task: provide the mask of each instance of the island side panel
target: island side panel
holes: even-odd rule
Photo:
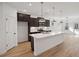
[[[64,42],[64,37],[63,32],[62,34],[54,35],[55,36],[50,36],[43,38],[34,38],[34,54],[35,56],[39,55],[44,52],[47,51],[47,50],[52,48],[63,42]]]

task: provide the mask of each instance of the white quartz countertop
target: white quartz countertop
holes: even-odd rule
[[[62,34],[62,32],[57,32],[53,33],[55,32],[52,32],[48,33],[44,33],[32,34],[28,34],[31,36],[35,38],[42,38],[52,36],[60,34]]]

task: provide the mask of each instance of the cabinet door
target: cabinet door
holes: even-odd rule
[[[34,19],[33,23],[34,21],[34,27],[38,27],[39,26],[39,22],[38,19]]]
[[[30,15],[24,14],[23,19],[25,21],[29,21],[30,17]]]
[[[29,21],[30,17],[31,16],[27,14],[17,13],[18,22],[19,21],[23,21],[24,22]]]
[[[45,26],[49,27],[50,25],[50,21],[48,20],[45,21]]]
[[[17,44],[17,21],[15,17],[9,17],[9,15],[6,19],[6,35],[7,39],[6,37],[7,41],[7,48],[6,46],[7,50],[8,50],[16,46]]]
[[[34,22],[33,24],[33,20],[32,17],[29,21],[29,25],[32,26],[33,26]]]
[[[20,13],[17,13],[17,17],[18,21],[23,21],[23,19],[24,15]]]
[[[29,22],[30,24],[30,26],[34,27],[38,27],[39,26],[39,22],[38,19],[34,18],[31,18]]]
[[[41,22],[40,21],[39,26],[45,26],[45,22]]]

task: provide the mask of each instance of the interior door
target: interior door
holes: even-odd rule
[[[17,46],[17,21],[15,17],[7,17],[6,20],[6,35],[7,39],[6,37],[7,41],[7,48],[6,46],[7,50],[8,50],[16,46]]]

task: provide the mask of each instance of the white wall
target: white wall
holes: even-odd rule
[[[4,3],[3,6],[3,17],[5,21],[5,25],[6,33],[5,31],[6,37],[6,41],[7,39],[6,44],[7,42],[6,48],[7,50],[12,48],[16,46],[17,46],[17,16],[17,12],[15,8],[11,6],[6,3]],[[14,34],[15,32],[16,34]],[[6,21],[6,19],[7,19],[7,20]]]
[[[72,28],[74,28],[74,24],[77,23],[79,24],[79,19],[78,21],[79,17],[77,16],[67,16],[70,18],[66,19],[66,17],[59,18],[55,18],[56,22],[55,22],[53,27],[52,24],[53,18],[50,19],[50,29],[54,32],[62,31],[65,32],[65,26],[68,21],[69,27],[70,28],[74,29]],[[60,21],[63,21],[63,24],[60,23]],[[72,30],[68,30],[68,32],[70,31]]]
[[[21,42],[28,41],[28,22],[18,22],[17,26],[18,38],[18,42]]]
[[[64,26],[63,22],[61,25],[60,21],[63,19],[59,18],[55,18],[56,23],[55,21],[53,26],[52,24],[53,18],[51,18],[50,21],[50,28],[52,31],[53,32],[59,32],[63,31],[64,28],[61,26]]]
[[[9,43],[11,43],[13,46],[17,44],[17,40],[16,39],[17,39],[17,30],[16,29],[17,28],[17,15],[16,15],[16,10],[12,7],[5,3],[0,3],[0,54],[3,54],[4,52],[6,52],[9,46],[11,45]],[[8,25],[11,25],[11,26],[8,28],[9,30],[8,30],[10,32],[11,31],[11,34],[13,34],[15,31],[16,35],[13,36],[8,35],[9,37],[8,38],[6,33],[7,33],[7,30],[6,29],[7,27],[6,27],[6,19],[10,20],[12,22],[12,26],[11,23],[7,23]],[[14,31],[13,33],[12,31]],[[12,41],[10,41],[12,39]],[[14,23],[14,24],[13,23]],[[14,39],[14,40],[13,40]]]
[[[3,5],[4,4],[0,3],[0,54],[3,54],[6,50],[6,41],[5,36],[6,38],[5,33],[5,20],[3,20]]]

